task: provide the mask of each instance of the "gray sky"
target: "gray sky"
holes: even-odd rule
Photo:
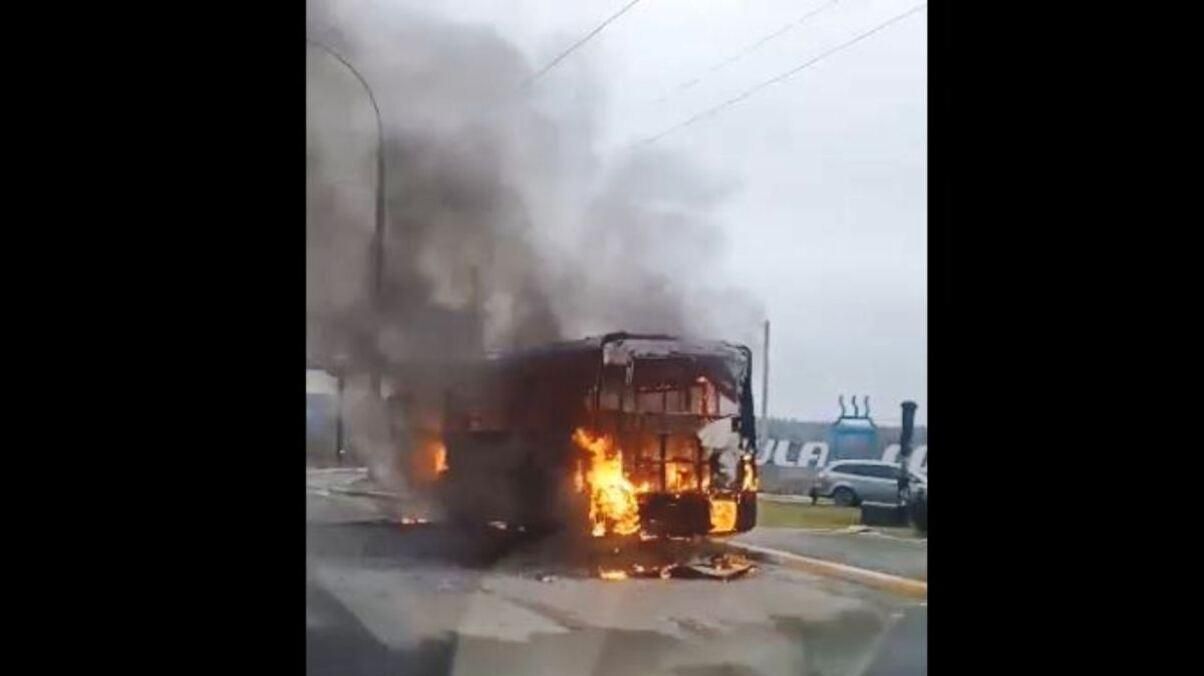
[[[921,11],[715,115],[656,141],[740,185],[721,212],[731,249],[726,261],[728,276],[761,301],[772,324],[770,413],[819,421],[835,417],[837,394],[868,394],[880,422],[897,421],[902,399],[918,401],[917,421],[926,421],[926,207],[926,39],[927,11]],[[535,91],[571,89],[585,73],[605,92],[597,151],[604,158],[792,68],[916,5],[916,0],[842,0],[737,61],[711,73],[710,68],[830,0],[643,0],[538,82]],[[630,0],[444,0],[387,0],[453,20],[489,25],[540,67]],[[680,90],[679,85],[698,77],[698,83]]]

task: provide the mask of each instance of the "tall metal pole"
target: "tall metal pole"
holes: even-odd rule
[[[764,325],[764,341],[762,397],[762,417],[763,421],[762,428],[762,439],[767,438],[768,426],[768,393],[769,371],[770,324],[769,320],[765,320]]]
[[[914,418],[917,404],[911,401],[905,401],[901,403],[902,413],[900,440],[898,486],[899,504],[904,504],[910,500],[910,458],[912,450],[912,441],[914,425]]]
[[[910,457],[912,452],[912,442],[914,426],[914,420],[917,404],[911,401],[905,401],[901,403],[902,413],[902,420],[900,436],[900,447],[899,456],[901,465],[905,470],[909,464]]]
[[[335,450],[337,463],[341,466],[345,455],[344,445],[344,380],[343,373],[341,370],[336,374],[337,384],[336,425],[336,446]]]
[[[380,110],[372,90],[366,80],[352,64],[330,47],[311,39],[307,38],[307,44],[322,50],[340,63],[350,71],[363,87],[373,108],[377,124],[376,177],[376,187],[374,225],[372,248],[372,271],[371,288],[373,309],[377,316],[377,326],[383,314],[383,272],[385,265],[385,188],[386,171],[384,147],[383,122]],[[372,372],[372,387],[374,392],[380,395],[380,365],[375,363]]]

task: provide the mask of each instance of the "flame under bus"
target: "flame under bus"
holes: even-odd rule
[[[619,333],[489,358],[448,392],[444,415],[446,470],[440,474],[441,491],[452,518],[476,522],[496,520],[533,527],[580,527],[594,535],[678,536],[747,531],[755,526],[757,489],[750,350],[743,346],[714,341],[690,341],[669,337]]]

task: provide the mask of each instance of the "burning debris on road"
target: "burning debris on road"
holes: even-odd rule
[[[707,557],[699,556],[683,562],[675,562],[657,565],[632,564],[629,569],[614,568],[610,569],[599,569],[599,578],[609,580],[622,580],[634,578],[671,579],[707,579],[725,581],[736,579],[749,573],[756,568],[750,561],[739,556],[730,554],[720,554]]]
[[[508,565],[539,581],[550,582],[560,579],[593,578],[608,581],[641,580],[705,580],[726,581],[738,579],[756,570],[756,566],[741,553],[722,542],[702,536],[684,537],[666,537],[649,540],[620,536],[595,537],[587,533],[562,532],[554,535],[511,540],[515,547],[506,560]]]

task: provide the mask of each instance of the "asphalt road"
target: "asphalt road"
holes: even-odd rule
[[[635,579],[611,581],[596,578],[596,565],[630,553],[593,550],[584,556],[577,544],[554,538],[533,540],[525,534],[493,529],[464,534],[435,523],[399,524],[398,507],[378,500],[322,491],[310,478],[307,493],[307,578],[306,601],[307,669],[309,674],[673,674],[696,676],[727,674],[823,674],[925,674],[923,635],[927,606],[852,584],[769,566],[734,581]]]

